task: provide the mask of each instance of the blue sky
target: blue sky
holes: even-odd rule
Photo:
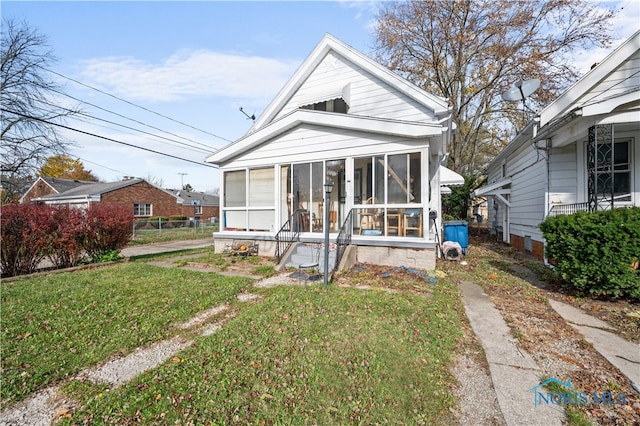
[[[61,79],[67,93],[79,99],[171,133],[163,137],[194,145],[195,149],[98,121],[69,121],[67,125],[117,140],[201,162],[208,156],[206,150],[219,148],[240,137],[249,129],[251,123],[239,110],[240,106],[249,114],[260,114],[326,32],[366,54],[373,53],[373,25],[378,3],[367,1],[281,1],[118,2],[22,2],[2,1],[1,10],[3,19],[23,20],[46,37],[58,61],[52,68],[56,72],[193,127],[188,127],[110,97],[66,79]],[[173,189],[189,182],[197,191],[208,191],[219,187],[217,169],[180,161],[66,130],[64,135],[74,142],[69,154],[81,159],[94,174],[104,181],[120,180],[123,175],[152,178]],[[640,27],[640,0],[625,0],[619,3],[626,8],[616,23],[616,36],[624,40]],[[85,104],[80,107],[91,115],[157,134],[161,132]],[[582,69],[603,58],[607,51],[576,54],[572,60]],[[70,106],[80,104],[70,98],[60,98],[59,102]]]

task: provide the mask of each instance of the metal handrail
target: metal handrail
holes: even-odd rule
[[[589,202],[580,202],[582,203],[562,204],[558,204],[551,206],[547,216],[571,215],[577,212],[590,212],[591,207]],[[606,198],[597,199],[596,210],[606,210],[610,209],[610,200]],[[623,195],[615,198],[623,198],[629,195]]]
[[[280,263],[284,255],[294,242],[299,241],[299,237],[302,220],[302,211],[298,209],[294,211],[275,236],[276,245],[276,249],[275,253],[276,263]]]
[[[589,202],[582,202],[584,203],[561,204],[553,205],[550,210],[548,216],[570,215],[579,211],[589,211]]]
[[[335,264],[331,272],[336,271],[340,264],[342,258],[346,249],[351,243],[351,239],[353,231],[353,227],[352,216],[353,209],[349,211],[343,224],[339,230],[336,240],[336,259]]]

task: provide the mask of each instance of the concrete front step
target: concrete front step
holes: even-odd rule
[[[314,246],[302,243],[297,245],[294,251],[291,255],[286,265],[287,267],[298,268],[303,264],[310,264],[317,261],[319,264],[318,269],[322,270],[324,267],[324,254],[323,247],[319,247],[320,253],[318,253],[318,248]],[[330,269],[335,265],[336,251],[333,250],[329,252],[329,265]]]

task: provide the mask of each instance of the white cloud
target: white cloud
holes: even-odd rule
[[[299,64],[299,61],[281,61],[276,59],[253,56],[243,56],[203,50],[178,52],[160,63],[152,63],[129,57],[117,57],[97,58],[85,61],[82,65],[81,80],[101,87],[107,91],[134,101],[157,101],[161,102],[174,101],[195,97],[219,97],[268,100],[281,88]]]

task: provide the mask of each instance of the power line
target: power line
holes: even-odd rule
[[[23,117],[29,119],[42,122],[46,124],[52,125],[69,130],[98,138],[112,142],[135,148],[183,161],[195,164],[212,168],[217,168],[217,167],[209,164],[187,159],[169,154],[138,146],[89,132],[74,128],[58,123],[53,122],[40,118],[17,112],[3,108],[0,108],[1,111]]]
[[[106,166],[90,161],[83,158],[77,157],[78,158],[84,163],[89,163],[106,169],[120,174],[123,175],[127,175],[127,173],[125,173],[119,170],[116,170]]]
[[[83,100],[77,98],[60,91],[54,89],[50,89],[54,92],[99,109],[106,112],[153,129],[194,143],[202,146],[210,150],[205,152],[217,151],[217,149],[196,141],[161,129],[156,127],[123,115]],[[154,135],[141,130],[130,127],[93,116],[90,116],[97,120],[101,120],[113,124],[143,133],[172,141],[176,143],[188,146],[192,146],[185,143],[161,136]],[[49,105],[64,109],[67,109],[62,107],[49,104]],[[205,150],[201,148],[192,147],[203,151]],[[81,115],[87,115],[80,112]]]
[[[133,103],[129,101],[104,91],[82,82],[49,69],[36,64],[35,66],[37,66],[44,70],[83,86],[123,102],[140,109],[177,123],[225,141],[230,143],[234,141],[230,140],[210,132],[200,129],[188,124],[151,110],[147,108]]]
[[[104,122],[143,134],[175,143],[193,151],[209,154],[217,150],[214,148],[210,148],[206,150],[202,148],[197,147],[169,138],[132,127],[119,123],[108,120],[80,111],[78,111],[56,105],[40,100],[37,101],[41,103],[56,108],[95,120]],[[177,146],[163,141],[159,141],[160,143],[164,143],[171,146]],[[102,126],[109,129],[116,130],[117,129],[106,126]],[[91,122],[88,120],[82,120],[87,123]],[[164,132],[170,134],[169,132]]]

